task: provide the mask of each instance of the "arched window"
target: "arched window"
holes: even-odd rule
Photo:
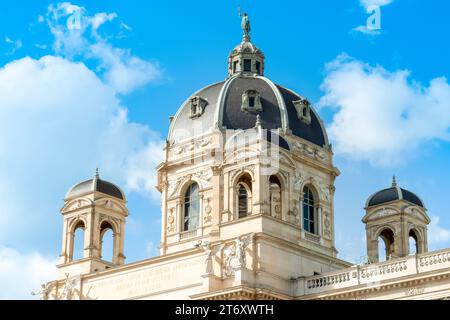
[[[243,218],[247,216],[251,213],[252,205],[252,200],[251,195],[252,191],[251,186],[252,188],[252,181],[251,177],[248,173],[244,173],[239,179],[236,186],[236,204],[235,206],[238,219],[239,218]]]
[[[199,201],[199,187],[197,183],[192,183],[188,188],[185,193],[184,202],[184,223],[183,227],[184,231],[188,231],[197,229],[199,224],[199,212],[200,208]]]
[[[239,184],[238,197],[238,214],[239,218],[246,217],[248,213],[248,194],[246,189],[244,185],[243,184]]]
[[[271,176],[269,180],[270,186],[269,194],[270,204],[270,215],[277,218],[281,219],[282,211],[282,206],[281,187],[281,183],[277,176]]]
[[[314,196],[312,191],[309,187],[305,186],[303,190],[303,222],[304,230],[311,233],[316,233],[315,210],[315,201]]]
[[[393,258],[394,248],[394,234],[391,229],[387,228],[382,231],[379,236],[378,241],[378,251],[379,261],[385,261],[390,259]]]
[[[70,255],[70,260],[75,261],[73,260],[78,260],[84,258],[84,245],[85,229],[85,225],[83,221],[79,221],[76,225],[73,230],[72,249]]]
[[[410,230],[409,235],[409,254],[415,254],[419,253],[418,246],[418,239],[416,234],[414,230]]]
[[[101,224],[100,238],[101,242],[100,255],[102,259],[103,260],[113,262],[114,244],[114,233],[113,228],[109,222],[105,221]]]

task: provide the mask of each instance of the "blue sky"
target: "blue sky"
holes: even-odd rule
[[[266,54],[266,75],[275,82],[297,91],[313,102],[326,123],[335,151],[335,164],[343,173],[336,179],[335,210],[336,243],[341,258],[357,262],[365,255],[364,226],[361,221],[365,201],[371,193],[389,186],[392,175],[396,174],[400,185],[417,193],[425,202],[433,221],[430,227],[430,249],[450,247],[450,215],[446,203],[450,188],[450,91],[447,78],[450,72],[449,22],[447,18],[450,3],[445,0],[252,1],[248,0],[194,1],[78,1],[70,3],[35,0],[0,3],[0,215],[0,284],[7,285],[24,273],[32,274],[22,279],[13,291],[1,298],[16,297],[29,298],[28,292],[52,276],[52,269],[61,249],[62,218],[59,213],[66,190],[76,182],[92,177],[98,165],[102,177],[115,182],[126,190],[130,215],[126,230],[125,251],[128,263],[156,255],[160,234],[160,208],[153,169],[159,161],[159,150],[168,130],[169,116],[174,115],[183,101],[199,88],[226,78],[227,53],[242,39],[237,4],[250,13],[253,41]],[[359,31],[368,18],[365,7],[369,3],[381,4],[381,29],[375,33]],[[74,9],[82,10],[82,30],[68,30],[66,21]]]

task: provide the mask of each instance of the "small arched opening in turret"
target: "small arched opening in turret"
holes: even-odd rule
[[[236,186],[236,210],[238,218],[243,218],[251,214],[252,208],[252,178],[248,173],[244,173],[244,174],[240,176]]]
[[[394,258],[393,254],[395,250],[394,245],[394,234],[392,230],[388,228],[387,228],[382,231],[378,237],[378,261],[383,262],[381,261],[386,261],[391,259]]]
[[[270,215],[273,217],[280,219],[282,218],[282,186],[280,180],[276,175],[271,175],[269,181],[269,189],[270,211]]]
[[[100,256],[102,260],[106,261],[113,262],[114,252],[114,229],[112,225],[107,221],[103,221],[101,224],[100,231]]]
[[[84,258],[84,252],[85,230],[85,226],[84,222],[80,220],[75,225],[73,229],[72,236],[72,247],[70,251],[70,259],[68,260],[73,261],[78,260]]]
[[[415,254],[419,253],[418,240],[418,238],[416,233],[414,230],[410,230],[409,235],[409,254]]]

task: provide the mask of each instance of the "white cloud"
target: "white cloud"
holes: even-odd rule
[[[98,28],[107,22],[111,22],[118,17],[116,13],[107,13],[103,12],[97,13],[91,16],[87,14],[85,8],[73,5],[69,3],[63,3],[56,6],[49,6],[47,17],[47,21],[54,38],[54,42],[53,47],[56,53],[70,59],[79,57],[83,59],[93,60],[98,62],[98,70],[105,81],[120,94],[126,94],[157,79],[162,75],[162,71],[158,63],[142,59],[134,55],[128,49],[116,48],[98,33]],[[75,27],[67,28],[67,21],[74,22]],[[76,20],[72,20],[75,11],[78,14]],[[120,28],[124,27],[124,23],[120,23]]]
[[[406,70],[389,71],[380,66],[372,66],[342,54],[326,66],[326,77],[321,87],[325,94],[321,99],[319,105],[334,108],[335,112],[332,123],[327,127],[337,153],[352,159],[369,161],[373,164],[386,165],[400,162],[415,152],[423,143],[437,139],[450,141],[450,86],[445,78],[435,78],[426,86],[410,79],[410,72]]]
[[[120,164],[120,169],[112,168],[113,173],[119,169],[122,173],[121,179],[124,183],[125,190],[148,194],[156,201],[159,202],[160,196],[155,187],[157,182],[156,179],[155,167],[163,160],[163,151],[164,143],[159,134],[149,129],[147,126],[135,123],[129,123],[127,116],[127,111],[124,109],[120,109],[117,115],[113,118],[108,127],[100,136],[100,140],[103,141],[103,148],[110,150],[114,150],[114,152],[106,152],[100,156],[102,162],[108,166],[112,163]]]
[[[156,147],[161,144],[160,136],[146,126],[131,122],[127,119],[126,110],[117,98],[115,90],[105,84],[90,70],[83,63],[75,63],[59,57],[47,56],[38,60],[27,58],[17,60],[0,69],[0,156],[2,160],[0,167],[0,188],[6,191],[0,194],[2,218],[0,225],[0,244],[18,234],[26,234],[33,229],[33,224],[41,225],[49,214],[57,215],[65,191],[72,184],[86,177],[99,165],[103,177],[124,186],[129,191],[145,188],[151,190],[150,184],[155,181],[153,169],[161,157],[162,150]],[[56,219],[49,222],[57,224],[60,220]],[[144,179],[150,179],[144,184]],[[28,223],[23,223],[24,217]]]
[[[368,8],[371,6],[380,6],[378,7],[386,6],[392,3],[394,1],[392,0],[360,0],[360,5],[367,9]]]
[[[91,19],[91,22],[93,30],[97,30],[100,26],[107,22],[109,22],[117,18],[117,14],[115,13],[106,13],[103,12],[95,14]]]
[[[129,50],[114,48],[109,44],[104,42],[98,42],[90,46],[90,51],[89,56],[99,58],[101,62],[100,68],[103,72],[103,75],[106,82],[119,93],[126,94],[146,84],[159,78],[161,74],[161,71],[157,63],[144,60],[132,55]]]
[[[61,2],[56,5],[50,4],[49,7],[49,12],[51,12],[55,20],[59,19],[59,17],[72,14],[75,12],[84,12],[85,10],[84,8],[77,5],[75,5],[69,2]]]
[[[150,140],[145,147],[128,156],[127,161],[125,165],[125,169],[127,173],[127,189],[139,192],[144,191],[150,193],[155,201],[160,201],[160,194],[155,187],[157,183],[156,179],[155,168],[163,159],[163,155],[162,152],[164,145],[163,141],[154,140]]]
[[[430,218],[431,220],[429,227],[428,234],[428,241],[431,248],[429,249],[436,249],[440,246],[448,244],[450,240],[450,230],[446,229],[440,225],[440,217],[438,216],[434,216]]]
[[[23,299],[38,299],[38,296],[33,296],[30,292],[39,292],[42,284],[55,279],[57,275],[56,260],[49,259],[36,252],[24,254],[13,249],[0,246],[0,283],[2,288],[7,288],[7,290],[0,290],[0,300]]]

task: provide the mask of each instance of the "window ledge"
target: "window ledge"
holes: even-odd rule
[[[307,231],[305,231],[305,239],[313,242],[319,243],[320,241],[320,236],[316,234],[311,233]]]
[[[180,233],[180,238],[178,239],[183,240],[189,238],[196,237],[198,233],[198,229],[194,229],[196,230],[185,231]]]

